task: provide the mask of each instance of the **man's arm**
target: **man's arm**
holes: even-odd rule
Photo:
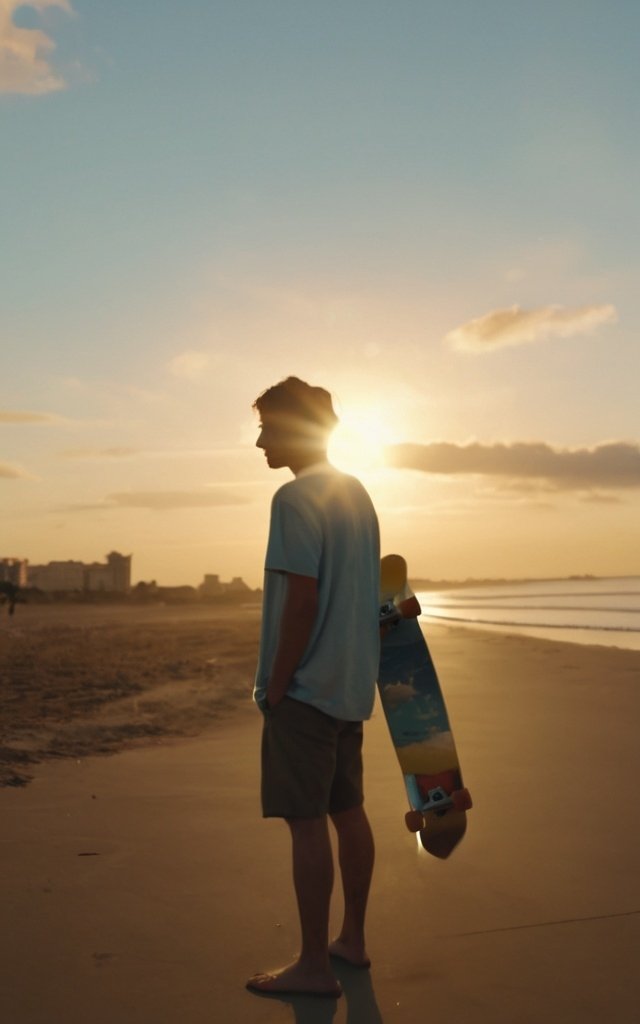
[[[267,689],[267,701],[269,708],[273,709],[284,697],[310,638],[318,607],[318,580],[312,577],[287,573],[287,593],[282,612],[279,637]]]

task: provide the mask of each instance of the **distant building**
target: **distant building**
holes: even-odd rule
[[[199,589],[201,594],[206,597],[219,596],[225,592],[225,587],[220,581],[219,575],[205,574],[203,583],[200,585]]]
[[[106,563],[97,563],[87,564],[76,561],[50,562],[46,565],[30,566],[28,570],[28,584],[43,591],[51,592],[58,591],[80,592],[78,591],[127,593],[130,589],[131,567],[131,556],[124,556],[116,552],[111,552],[107,557]]]
[[[109,565],[100,563],[93,563],[84,567],[84,590],[91,592],[110,592],[115,590],[113,576],[112,572]]]
[[[70,560],[66,561],[53,561],[43,565],[33,565],[28,568],[28,585],[46,592],[65,591],[79,592],[84,590],[84,575],[85,567],[82,562]]]
[[[251,593],[251,590],[241,577],[233,577],[231,581],[226,583],[220,581],[219,575],[209,574],[205,574],[203,583],[199,587],[200,594],[205,597],[215,597],[222,596],[227,594],[235,596],[244,593]]]
[[[131,566],[131,556],[124,556],[112,551],[107,557],[107,563],[95,563],[85,566],[85,576],[84,589],[91,592],[95,591],[126,593],[130,590]]]
[[[15,558],[2,558],[0,561],[0,582],[8,582],[20,587],[26,587],[28,578],[28,560]]]
[[[128,592],[131,585],[131,555],[125,556],[113,551],[105,557],[107,557],[107,563],[112,574],[113,584],[113,589],[118,592]]]
[[[233,577],[230,583],[226,585],[226,590],[236,593],[243,592],[248,592],[251,590],[241,577]]]

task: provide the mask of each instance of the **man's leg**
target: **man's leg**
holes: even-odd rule
[[[254,976],[249,982],[249,988],[267,992],[303,992],[338,996],[341,990],[331,970],[328,954],[328,931],[330,902],[334,874],[332,853],[326,817],[286,819],[292,835],[293,875],[302,935],[302,947],[299,959],[288,967],[274,973]]]
[[[370,962],[366,949],[364,928],[367,903],[373,870],[375,853],[372,833],[363,805],[349,810],[331,814],[332,821],[337,830],[339,847],[339,860],[344,896],[344,920],[339,936],[329,945],[329,954],[340,957],[357,966],[369,966]]]

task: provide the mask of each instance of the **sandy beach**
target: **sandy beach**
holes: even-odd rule
[[[378,847],[369,918],[370,972],[340,970],[345,995],[341,1000],[263,999],[243,989],[248,975],[287,963],[297,950],[297,924],[290,879],[288,838],[282,822],[261,820],[257,790],[260,717],[250,699],[260,609],[79,607],[19,608],[13,619],[0,618],[0,885],[2,896],[0,1020],[9,1024],[187,1024],[289,1022],[300,1024],[413,1024],[425,1020],[470,1024],[526,1024],[560,1019],[565,1024],[635,1024],[640,1006],[640,814],[638,724],[640,717],[640,652],[550,642],[444,626],[430,628],[428,638],[446,695],[465,777],[474,799],[466,838],[449,861],[439,862],[420,852],[404,825],[405,793],[380,708],[366,728],[366,801]],[[336,888],[332,918],[339,921],[341,892]]]
[[[195,735],[247,698],[257,656],[260,605],[194,605],[116,604],[64,604],[21,606],[15,617],[0,616],[0,734],[0,786],[27,784],[33,776],[33,766],[44,760],[113,753],[124,748],[161,741],[162,737]]]

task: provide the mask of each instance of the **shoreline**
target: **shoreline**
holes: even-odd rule
[[[427,631],[436,626],[482,631],[505,636],[520,636],[531,639],[582,647],[596,647],[611,650],[622,650],[640,652],[640,631],[619,629],[604,627],[573,627],[548,625],[534,626],[506,623],[494,623],[476,622],[444,616],[440,617],[423,613],[420,617],[421,626]]]
[[[541,581],[520,581],[499,586],[479,586],[438,592],[419,590],[417,595],[423,607],[422,623],[437,623],[457,625],[466,628],[581,644],[640,650],[640,576],[621,577],[588,577]]]
[[[556,577],[534,577],[502,578],[498,577],[482,578],[470,578],[460,581],[443,580],[435,581],[428,578],[421,578],[409,579],[409,583],[412,589],[426,591],[456,589],[481,588],[497,586],[516,586],[532,583],[563,583],[598,582],[608,580],[619,580],[640,579],[640,573],[630,573],[614,575],[597,575],[585,573]]]

